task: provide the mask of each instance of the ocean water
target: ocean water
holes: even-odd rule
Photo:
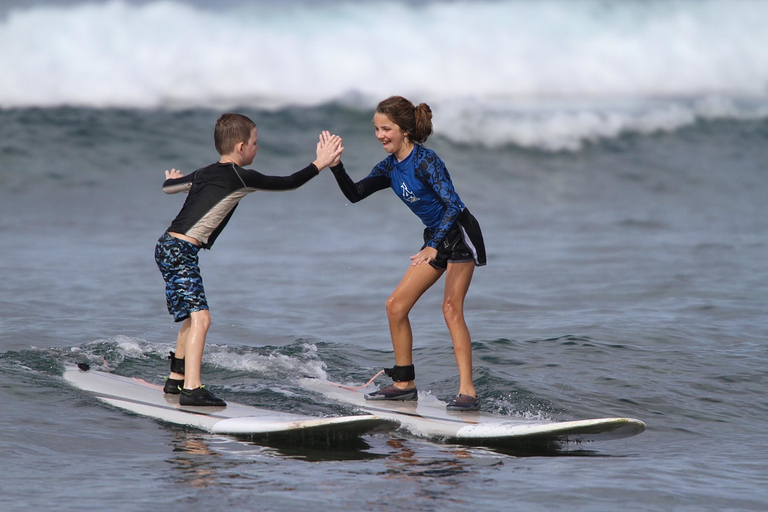
[[[298,510],[322,504],[331,509],[655,511],[760,511],[768,509],[768,471],[765,464],[768,368],[768,173],[768,1],[671,1],[323,2],[168,1],[4,2],[0,9],[0,334],[0,509],[5,510]],[[86,361],[100,369],[161,382],[177,329],[165,310],[162,280],[153,261],[153,246],[184,200],[161,192],[165,168],[188,172],[215,160],[211,127],[222,110],[238,110],[252,117],[259,127],[260,150],[252,167],[268,174],[289,174],[313,159],[318,132],[326,128],[344,136],[344,162],[352,177],[361,178],[385,155],[373,136],[370,117],[377,101],[393,93],[432,105],[436,132],[427,143],[446,161],[459,194],[483,226],[490,264],[476,271],[465,309],[473,340],[476,383],[485,410],[514,417],[557,419],[626,416],[644,420],[649,430],[629,439],[530,453],[451,445],[399,431],[367,435],[355,446],[286,446],[212,435],[120,412],[68,387],[61,377],[64,363]],[[296,382],[303,375],[361,383],[393,361],[383,304],[422,241],[420,221],[385,190],[356,205],[347,204],[328,171],[296,191],[246,196],[214,248],[200,257],[213,320],[204,360],[204,381],[227,400],[314,415],[349,413],[349,409],[303,391]],[[440,311],[440,283],[424,296],[412,313],[419,388],[445,401],[459,385],[450,342]]]

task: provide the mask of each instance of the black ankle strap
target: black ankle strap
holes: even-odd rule
[[[172,373],[185,374],[185,359],[179,359],[175,357],[175,354],[172,350],[168,359],[170,360],[170,370]]]
[[[398,382],[405,382],[415,380],[415,372],[414,365],[402,366],[397,366],[397,365],[392,368],[385,368],[384,370],[386,375],[393,379],[393,381]]]

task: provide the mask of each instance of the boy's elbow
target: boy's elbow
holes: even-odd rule
[[[165,194],[174,194],[182,192],[188,191],[191,185],[183,184],[169,184],[163,186],[162,189]]]

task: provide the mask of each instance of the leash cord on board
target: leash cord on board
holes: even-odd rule
[[[385,372],[385,370],[381,370],[375,375],[366,383],[360,386],[353,387],[351,386],[347,386],[336,383],[330,382],[335,386],[345,389],[350,390],[356,390],[364,388],[370,385],[374,380]]]

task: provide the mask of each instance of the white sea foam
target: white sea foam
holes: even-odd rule
[[[537,102],[533,105],[504,104],[499,102],[462,102],[450,101],[433,105],[433,109],[441,114],[434,119],[436,132],[457,142],[482,145],[490,148],[510,145],[554,151],[577,151],[586,143],[615,138],[625,134],[648,134],[674,131],[704,120],[748,120],[768,117],[768,101],[741,101],[723,96],[708,96],[697,99],[657,99],[641,101],[572,103],[554,102]]]
[[[135,4],[117,1],[60,6],[41,6],[11,10],[0,23],[0,107],[51,106],[128,107],[145,108],[191,106],[213,107],[311,105],[354,98],[368,108],[378,99],[397,93],[446,109],[435,120],[439,132],[454,138],[494,145],[514,144],[552,149],[573,149],[586,141],[626,132],[674,129],[700,118],[765,115],[768,91],[768,2],[720,0],[637,1],[611,0],[473,1],[417,4],[380,1],[294,4],[234,4],[216,11],[170,0]]]
[[[261,376],[282,379],[293,377],[309,377],[327,379],[326,366],[321,359],[313,356],[317,349],[312,345],[304,345],[304,357],[286,355],[276,351],[265,354],[252,352],[246,353],[240,353],[227,347],[212,347],[206,357],[207,361],[230,370],[241,370]]]

